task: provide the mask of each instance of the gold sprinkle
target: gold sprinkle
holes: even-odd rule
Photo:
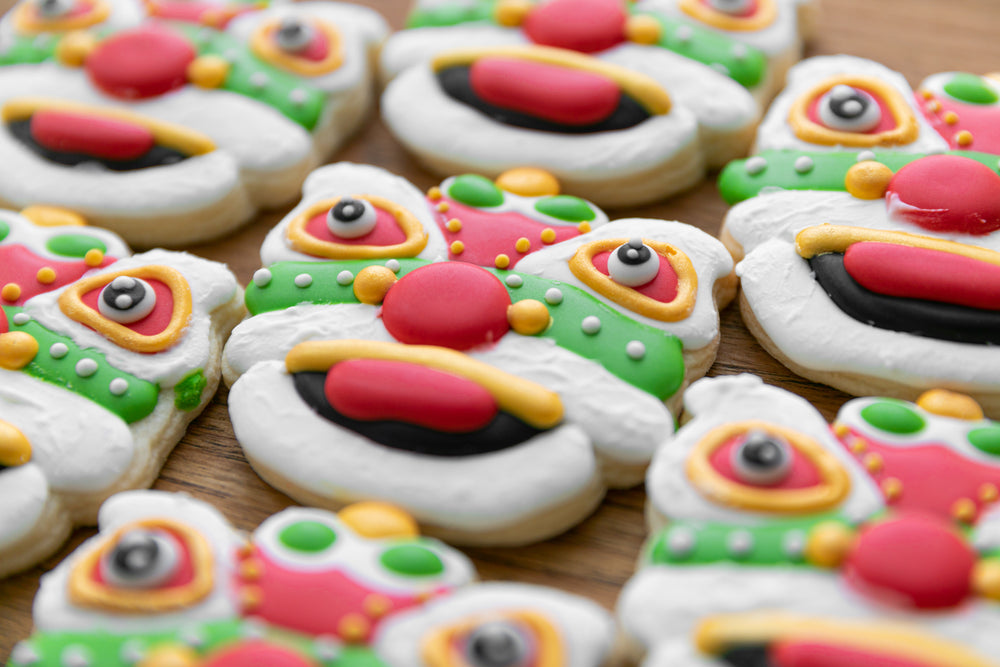
[[[239,594],[241,607],[244,612],[252,612],[259,608],[263,602],[263,592],[259,587],[253,586],[246,586],[241,589]]]
[[[442,193],[439,187],[433,186],[428,190],[427,195],[428,198],[433,201],[439,201],[442,197]]]
[[[454,233],[458,233],[462,228],[462,224],[460,220],[456,218],[452,218],[446,223],[446,227],[450,232]]]
[[[383,595],[377,594],[370,594],[364,599],[363,604],[366,613],[370,616],[377,619],[383,617],[391,611],[392,607],[392,603],[390,599]]]
[[[646,15],[631,16],[627,21],[625,31],[627,40],[642,45],[655,45],[660,41],[662,34],[662,28],[660,22],[654,16]]]
[[[460,255],[464,250],[464,244],[460,241],[454,241],[450,246],[450,252],[454,255]]]
[[[833,428],[834,434],[838,437],[842,438],[846,436],[850,431],[849,426],[842,422],[834,422]]]
[[[953,111],[948,111],[943,117],[944,122],[949,125],[954,125],[959,122],[959,118],[958,114]]]
[[[342,618],[338,627],[338,634],[346,641],[350,643],[357,643],[364,640],[370,629],[370,625],[369,620],[357,613],[349,613]]]
[[[583,234],[590,232],[592,228],[591,227],[590,223],[586,222],[582,222],[578,224],[577,228],[580,233]]]
[[[951,513],[954,518],[965,523],[971,523],[975,518],[977,512],[977,508],[973,500],[966,498],[962,498],[954,502],[951,508]]]
[[[984,483],[979,490],[979,499],[983,502],[988,503],[995,502],[1000,496],[1000,490],[995,484],[989,483]]]
[[[239,573],[241,578],[246,581],[257,581],[261,578],[263,571],[263,563],[259,560],[255,558],[249,558],[239,563]]]
[[[0,296],[6,301],[12,302],[17,300],[21,295],[22,291],[20,285],[13,283],[6,283],[0,291]]]
[[[53,283],[56,279],[57,275],[54,269],[50,267],[44,267],[39,269],[36,275],[37,282],[47,285]]]
[[[864,456],[863,463],[866,469],[871,473],[877,473],[881,471],[883,467],[883,458],[878,454],[873,452]]]
[[[888,477],[881,482],[881,488],[887,501],[893,502],[899,499],[903,490],[903,484],[898,478],[892,477]]]
[[[253,546],[250,542],[244,542],[239,548],[236,555],[240,558],[247,558],[255,555],[255,550]]]
[[[926,106],[927,110],[933,113],[939,113],[942,107],[939,101],[935,100],[931,100]]]
[[[854,541],[854,531],[839,522],[827,521],[816,525],[810,532],[807,539],[804,554],[808,562],[819,567],[828,568],[834,568],[839,567],[846,557]]]
[[[1000,563],[995,559],[983,559],[977,563],[974,567],[972,575],[972,587],[975,592],[984,597],[994,600],[1000,600]]]
[[[551,228],[545,228],[541,233],[541,241],[545,244],[550,244],[554,242],[556,238],[556,232]]]
[[[925,100],[929,100],[933,98],[934,94],[928,89],[920,89],[919,93]]]
[[[450,205],[446,202],[442,201],[437,204],[437,207],[436,207],[438,211],[443,213],[448,211],[450,207]]]
[[[88,250],[84,257],[84,261],[87,266],[94,267],[100,266],[100,265],[104,260],[104,252],[95,248],[94,249]]]
[[[506,269],[510,264],[510,259],[508,255],[504,254],[498,254],[494,261],[496,268],[501,269]]]
[[[967,130],[962,130],[955,135],[955,140],[956,144],[963,147],[967,147],[973,144],[973,136],[971,132]]]
[[[850,440],[849,446],[852,452],[859,455],[867,451],[867,442],[863,438],[855,437]]]

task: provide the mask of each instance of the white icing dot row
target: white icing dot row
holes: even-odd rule
[[[505,283],[508,287],[515,288],[520,288],[523,284],[523,280],[521,276],[514,274],[506,276]]]
[[[551,305],[556,305],[560,304],[563,300],[563,296],[562,292],[557,288],[553,287],[548,289],[545,293],[544,297],[546,302]]]
[[[336,278],[338,284],[342,286],[346,286],[351,284],[354,279],[354,275],[351,271],[345,270],[341,270],[338,274]]]
[[[252,279],[253,283],[258,287],[265,287],[272,281],[272,275],[271,271],[265,268],[261,268],[254,273]]]
[[[309,287],[313,283],[313,279],[311,275],[306,273],[302,273],[295,276],[294,280],[294,284],[300,288],[305,288]]]

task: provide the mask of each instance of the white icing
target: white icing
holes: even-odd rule
[[[0,221],[6,222],[10,229],[8,235],[0,241],[1,245],[21,245],[26,247],[39,257],[61,261],[72,261],[79,258],[68,257],[51,252],[46,246],[49,240],[62,235],[84,235],[98,240],[106,246],[105,256],[117,259],[127,257],[132,252],[118,235],[103,229],[87,226],[82,227],[73,225],[47,226],[36,225],[27,218],[12,211],[0,209]]]
[[[403,30],[394,34],[386,41],[380,56],[380,76],[383,81],[389,81],[410,67],[430,60],[438,54],[449,50],[465,48],[472,46],[485,48],[529,43],[521,31],[509,29],[496,25],[480,23],[469,23],[458,26],[420,28]]]
[[[39,465],[30,462],[24,465],[0,471],[0,551],[4,551],[33,530],[42,516],[50,497],[50,492],[45,472]],[[0,403],[0,410],[5,406]]]

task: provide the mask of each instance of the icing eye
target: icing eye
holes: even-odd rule
[[[456,177],[448,189],[448,195],[456,201],[473,207],[482,208],[494,207],[502,205],[504,201],[504,193],[492,181],[482,176],[474,174],[465,174]]]
[[[133,323],[143,319],[152,312],[156,304],[156,295],[150,284],[141,279],[128,276],[118,276],[101,290],[98,300],[98,309],[101,314],[112,321],[124,324]]]
[[[713,9],[720,12],[736,16],[741,16],[746,14],[754,8],[755,0],[707,0],[707,4]]]
[[[364,200],[344,197],[330,210],[327,216],[327,227],[333,235],[342,238],[358,238],[371,232],[377,224],[377,216],[375,208],[371,203]]]
[[[164,584],[173,578],[181,562],[180,552],[174,539],[162,532],[138,528],[126,532],[102,560],[100,566],[101,575],[106,582],[115,586],[126,588],[154,588]]]
[[[381,555],[381,562],[384,567],[397,574],[413,577],[423,577],[439,575],[444,571],[444,564],[436,553],[425,547],[414,544],[407,544],[394,547],[387,550]]]
[[[36,0],[34,5],[39,16],[49,19],[55,19],[65,16],[71,12],[75,5],[74,0]]]
[[[607,266],[609,274],[614,281],[622,285],[633,287],[641,286],[653,280],[656,276],[660,267],[660,256],[643,242],[642,238],[633,238],[613,251],[608,258]]]
[[[971,104],[984,105],[992,105],[1000,101],[1000,97],[994,87],[983,78],[969,73],[957,73],[951,77],[943,87],[944,91],[953,99]]]
[[[295,552],[314,554],[327,550],[335,544],[337,537],[336,532],[328,524],[317,521],[300,521],[284,527],[278,535],[278,540],[282,545]]]
[[[541,213],[562,220],[575,223],[594,220],[597,215],[587,202],[579,198],[567,195],[557,195],[544,198],[535,203],[535,209]]]
[[[749,432],[745,442],[732,450],[731,468],[741,480],[754,485],[769,485],[779,483],[787,477],[791,469],[793,456],[788,443],[776,436],[760,431]]]
[[[468,637],[465,649],[466,662],[472,667],[514,667],[527,664],[531,650],[529,641],[518,627],[511,623],[503,621],[492,621],[481,625],[473,630]]]
[[[82,234],[62,234],[51,238],[47,241],[46,248],[52,253],[64,256],[73,257],[84,257],[91,250],[97,249],[102,253],[107,253],[107,246],[97,238]]]
[[[863,408],[860,413],[863,419],[871,425],[883,431],[899,435],[907,435],[915,433],[923,429],[925,425],[924,419],[914,411],[902,403],[886,401],[879,401]]]
[[[969,442],[979,450],[994,456],[1000,456],[1000,426],[992,426],[973,430],[968,435]]]
[[[305,50],[313,41],[315,34],[314,28],[304,21],[296,17],[287,17],[282,19],[274,34],[275,41],[280,48],[289,52],[299,52]]]
[[[882,117],[881,110],[875,99],[865,91],[845,84],[840,84],[835,86],[820,99],[817,110],[820,121],[830,129],[852,132],[866,132],[874,129],[880,124]]]

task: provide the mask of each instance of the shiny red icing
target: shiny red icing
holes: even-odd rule
[[[954,150],[970,150],[1000,155],[1000,107],[993,105],[983,105],[963,103],[946,96],[934,97],[928,100],[917,94],[917,105],[922,108],[924,115],[937,132],[948,142],[950,148]],[[963,146],[958,143],[957,134],[967,130],[972,136],[972,142]],[[958,116],[958,121],[950,124],[943,119],[950,111]],[[932,102],[937,102],[936,112],[927,107]]]
[[[18,299],[12,302],[3,301],[4,305],[21,305],[33,296],[60,288],[79,279],[83,274],[92,269],[82,260],[59,261],[41,257],[25,246],[19,245],[0,245],[0,285],[14,283],[20,286],[21,293]],[[56,279],[51,283],[46,284],[38,281],[37,276],[39,270],[46,267],[52,268],[56,274]],[[114,262],[115,258],[106,256],[100,266],[106,266]]]
[[[991,168],[975,160],[957,155],[934,155],[921,158],[901,168],[891,179],[885,196],[889,212],[925,229],[938,232],[983,235],[1000,230],[1000,176]]]
[[[851,132],[855,134],[875,134],[894,130],[898,125],[894,115],[885,100],[880,97],[878,93],[855,85],[856,89],[861,90],[869,94],[879,106],[881,113],[881,118],[879,124],[873,128],[864,132]],[[819,116],[818,107],[825,93],[818,96],[810,102],[807,111],[807,117],[814,123],[822,127],[827,127]]]
[[[632,288],[636,291],[652,299],[665,303],[670,303],[676,298],[678,291],[678,276],[667,258],[659,255],[660,264],[657,275],[648,283]],[[595,254],[592,261],[596,269],[605,275],[610,275],[607,265],[611,252],[606,251]]]
[[[473,91],[484,101],[495,106],[522,113],[551,122],[572,126],[584,126],[597,123],[609,117],[618,106],[621,95],[620,87],[613,80],[596,73],[536,62],[504,57],[485,57],[475,62],[470,68],[470,81]]]
[[[934,664],[866,649],[835,645],[827,642],[789,641],[778,643],[771,647],[768,657],[770,665],[775,667],[934,667]]]
[[[975,551],[945,520],[919,513],[909,513],[862,529],[845,562],[844,577],[853,588],[886,604],[902,607],[928,610],[951,608],[960,604],[970,595],[971,577],[977,558]]]
[[[203,662],[199,662],[200,667],[260,667],[265,665],[269,667],[315,667],[317,663],[288,648],[276,646],[260,640],[249,640],[235,645],[230,645],[211,655]]]
[[[187,84],[187,67],[197,56],[195,49],[186,39],[162,26],[146,25],[119,33],[101,43],[98,47],[86,60],[86,69],[93,83],[109,95],[124,99],[138,99],[154,97],[179,88]]]
[[[79,113],[45,110],[34,113],[30,121],[31,137],[42,146],[49,149],[69,153],[78,153],[110,160],[128,160],[143,157],[155,144],[155,139],[151,131],[144,127],[116,119]]]
[[[930,249],[875,242],[864,242],[851,245],[845,253],[844,260],[846,271],[866,289],[885,295],[928,300],[991,310],[1000,309],[1000,265],[991,264],[960,255]]]
[[[6,314],[7,313],[0,308],[0,334],[7,333],[9,330],[9,323]]]
[[[344,238],[334,235],[327,225],[327,213],[318,214],[309,220],[305,226],[306,233],[321,241],[329,243],[345,245],[359,245],[386,246],[400,244],[406,241],[406,236],[393,215],[385,210],[375,207],[376,215],[376,224],[372,231],[362,236],[354,238]]]
[[[324,387],[326,398],[332,407],[349,418],[364,421],[388,420],[418,425],[441,432],[462,433],[485,428],[497,414],[497,403],[490,392],[471,380],[425,366],[403,362],[374,359],[355,359],[340,362],[329,370]]]
[[[550,227],[556,234],[553,244],[578,236],[580,232],[575,225],[555,225],[534,220],[516,212],[490,212],[467,206],[448,198],[437,200],[428,200],[438,225],[448,242],[450,260],[466,262],[483,266],[494,266],[495,259],[498,254],[506,254],[510,260],[509,269],[513,269],[520,260],[529,254],[546,246],[541,242],[541,232]],[[532,246],[525,253],[517,250],[516,243],[519,238],[528,238]],[[452,232],[447,229],[447,221],[458,218],[462,226],[459,232]],[[459,255],[450,251],[450,244],[457,240],[461,241],[465,247]],[[436,205],[442,201],[448,203],[448,211],[444,213],[437,211]]]
[[[553,0],[537,6],[527,17],[523,25],[524,32],[530,40],[537,44],[589,53],[603,51],[624,42],[627,16],[622,0]]]
[[[498,341],[508,330],[507,310],[511,304],[509,293],[497,277],[480,267],[465,263],[435,263],[421,267],[409,273],[392,286],[384,299],[381,314],[386,328],[396,340],[409,344],[434,345],[463,350]]]
[[[174,304],[173,294],[166,284],[158,280],[146,278],[145,280],[154,290],[156,297],[156,304],[152,311],[144,318],[135,322],[121,325],[141,335],[148,336],[156,335],[167,329],[171,322]],[[97,288],[86,293],[80,298],[83,303],[99,313],[98,300],[101,292],[101,288]]]
[[[229,4],[222,8],[219,4],[210,2],[202,2],[194,0],[147,0],[152,15],[163,19],[194,23],[202,23],[219,28],[223,28],[235,17],[250,11],[254,11],[258,8],[252,4],[239,5]]]
[[[822,479],[816,467],[806,457],[801,455],[794,447],[790,448],[792,455],[792,465],[788,475],[778,483],[763,485],[752,484],[741,478],[733,468],[732,463],[733,451],[747,439],[743,434],[731,439],[716,449],[710,457],[709,461],[712,466],[720,475],[729,480],[747,486],[765,486],[769,489],[780,490],[788,490],[809,488],[820,484]]]
[[[161,590],[186,586],[194,580],[195,574],[194,565],[186,543],[182,537],[170,530],[160,528],[156,531],[168,534],[172,537],[178,553],[178,561],[177,566],[171,578],[162,584],[156,586],[156,590]],[[91,577],[95,582],[113,588],[115,584],[108,583],[102,575],[100,561],[98,561],[91,572]]]
[[[294,52],[294,56],[307,60],[315,62],[321,62],[330,54],[329,41],[326,35],[322,30],[315,29],[311,40],[302,50]]]

